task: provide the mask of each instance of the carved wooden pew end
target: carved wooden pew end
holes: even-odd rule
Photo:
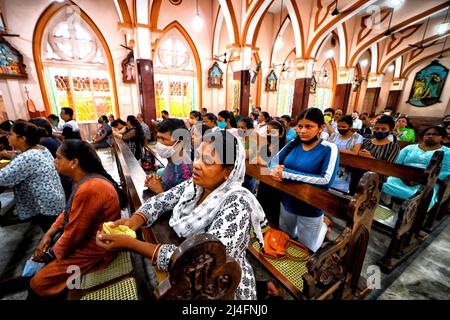
[[[169,267],[169,276],[163,281],[159,285],[155,290],[155,295],[157,299],[170,300],[230,300],[234,299],[235,291],[241,279],[241,269],[240,265],[234,258],[227,256],[225,247],[217,238],[210,234],[204,233],[192,237],[184,241],[173,254],[170,260]]]

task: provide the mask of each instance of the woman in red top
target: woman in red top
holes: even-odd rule
[[[69,199],[66,208],[68,212],[68,218],[62,212],[55,222],[43,237],[33,255],[34,260],[40,262],[48,262],[50,257],[54,259],[37,272],[31,280],[29,294],[29,299],[40,297],[64,297],[67,279],[71,276],[69,266],[75,266],[80,267],[80,275],[103,268],[113,259],[115,255],[96,245],[95,239],[97,230],[101,229],[104,222],[113,221],[120,219],[120,203],[118,193],[118,185],[104,169],[95,150],[89,143],[79,140],[66,140],[56,152],[55,166],[60,174],[70,177],[74,182],[75,186]],[[63,233],[50,249],[52,238],[63,228]]]

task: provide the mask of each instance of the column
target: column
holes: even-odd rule
[[[140,0],[136,2],[137,22],[137,26],[135,30],[135,45],[134,55],[136,63],[136,81],[138,89],[138,100],[140,113],[143,113],[145,123],[150,123],[151,119],[156,119],[156,104],[154,84],[154,80],[153,63],[151,59],[151,33],[149,27],[150,21],[148,21],[148,2],[146,1]]]
[[[366,112],[370,115],[375,113],[382,84],[383,74],[369,73],[368,78],[368,82],[364,99],[363,108],[362,112]]]
[[[296,62],[296,78],[294,84],[294,91],[292,103],[292,110],[291,117],[294,118],[304,110],[308,108],[309,97],[310,93],[311,81],[313,72],[314,60],[312,59],[297,59]]]
[[[352,87],[351,83],[354,77],[354,68],[339,68],[337,78],[337,83],[335,93],[334,103],[333,108],[342,110],[344,115],[348,113],[348,106],[350,98]]]
[[[253,51],[253,47],[250,45],[246,45],[242,48],[236,49],[240,51],[239,58],[233,58],[234,61],[232,66],[233,72],[233,78],[234,82],[233,87],[233,102],[235,108],[239,108],[239,113],[244,117],[248,117],[250,110],[250,105],[249,101],[250,95],[250,70],[251,62]]]
[[[386,106],[388,109],[388,107],[392,108],[393,112],[393,114],[397,113],[398,105],[402,92],[403,92],[406,81],[406,79],[402,78],[397,78],[392,81],[388,97]]]

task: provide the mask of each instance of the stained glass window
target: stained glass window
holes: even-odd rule
[[[159,45],[156,51],[154,63],[155,92],[157,112],[158,116],[162,110],[167,110],[172,117],[188,118],[190,111],[198,109],[197,93],[198,91],[195,62],[189,46],[181,35],[177,31],[173,30],[164,36]]]
[[[95,34],[88,25],[75,10],[65,7],[50,20],[44,32],[44,42],[42,46],[44,71],[47,88],[50,92],[50,97],[53,113],[59,114],[62,107],[69,107],[74,109],[76,121],[96,121],[99,116],[113,112],[112,86],[107,64],[105,61],[103,49]]]

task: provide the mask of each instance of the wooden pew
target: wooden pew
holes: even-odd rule
[[[404,201],[400,209],[397,220],[394,226],[388,226],[380,221],[376,220],[374,226],[378,226],[389,230],[391,237],[391,241],[389,246],[385,255],[379,264],[383,271],[388,273],[395,269],[398,265],[417,249],[423,239],[419,235],[427,215],[428,207],[432,197],[434,185],[437,183],[443,159],[443,152],[436,151],[426,170],[419,168],[397,164],[380,160],[361,157],[344,153],[340,153],[340,165],[365,170],[369,170],[387,176],[396,177],[408,181],[417,183],[422,186],[413,197]]]
[[[436,228],[447,218],[450,213],[450,175],[443,181],[439,180],[438,182],[439,186],[438,203],[431,209],[429,213],[423,229],[426,232],[430,233]]]
[[[137,231],[138,239],[156,243],[175,244],[179,246],[172,256],[168,272],[162,272],[150,265],[150,260],[136,253],[121,252],[118,257],[103,270],[83,276],[81,283],[83,288],[79,290],[70,290],[69,299],[95,300],[102,299],[147,299],[170,300],[207,300],[234,299],[234,295],[241,278],[241,269],[239,263],[233,258],[227,255],[225,246],[216,238],[209,234],[200,234],[182,241],[168,224],[169,215],[165,215],[165,219],[160,219],[149,228],[144,227]],[[153,196],[144,186],[146,175],[139,163],[124,142],[118,139],[114,142],[112,150],[118,169],[122,187],[128,196],[128,214],[135,212],[148,197]],[[95,283],[93,287],[88,284]]]
[[[332,295],[334,299],[341,299],[350,292],[356,293],[362,267],[368,243],[374,212],[379,202],[378,179],[376,174],[369,172],[365,173],[358,186],[356,195],[352,198],[337,195],[323,189],[309,185],[285,181],[281,182],[274,180],[270,176],[261,174],[261,167],[247,163],[246,174],[254,178],[309,204],[321,209],[328,215],[344,220],[346,224],[345,229],[336,240],[327,242],[316,252],[312,254],[306,265],[307,272],[302,275],[303,287],[302,292],[262,256],[253,246],[249,246],[249,252],[270,272],[275,276],[292,295],[298,299],[324,299]]]

